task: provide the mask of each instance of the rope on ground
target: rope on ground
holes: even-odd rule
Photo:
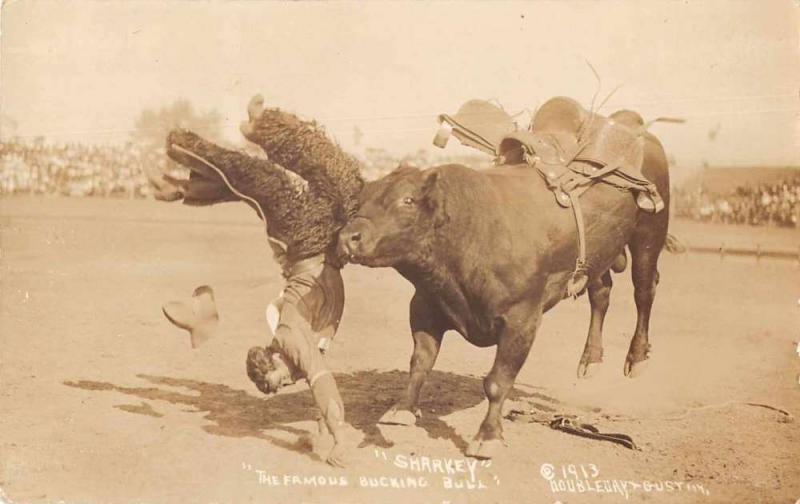
[[[794,421],[794,416],[788,411],[782,408],[762,403],[735,401],[732,400],[721,403],[700,406],[687,408],[679,415],[667,417],[661,416],[642,417],[621,415],[613,415],[603,414],[602,418],[606,420],[622,422],[629,421],[654,420],[661,420],[672,421],[681,420],[696,412],[707,410],[723,409],[732,406],[749,406],[767,409],[778,412],[782,415],[780,422],[785,423],[790,423]]]

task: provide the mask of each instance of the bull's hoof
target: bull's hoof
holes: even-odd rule
[[[505,445],[501,439],[493,439],[485,440],[475,439],[469,443],[465,452],[466,456],[478,459],[491,459],[497,456]]]
[[[587,379],[592,377],[596,375],[600,368],[601,362],[580,362],[578,367],[577,374],[578,379]]]
[[[415,414],[409,410],[392,408],[381,417],[378,422],[380,424],[393,425],[412,426],[416,424],[416,421],[419,415],[419,411]]]
[[[599,366],[603,361],[603,350],[602,346],[596,345],[591,345],[587,344],[581,357],[577,371],[577,377],[580,379],[592,377],[599,370]]]
[[[643,374],[647,366],[649,359],[643,360],[636,362],[631,361],[630,359],[626,359],[624,367],[624,376],[631,378],[637,378]]]

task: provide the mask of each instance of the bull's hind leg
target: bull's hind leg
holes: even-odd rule
[[[629,245],[632,257],[632,277],[634,288],[634,296],[637,309],[637,319],[636,326],[626,359],[624,367],[624,375],[630,377],[635,377],[642,373],[650,353],[649,334],[649,325],[651,310],[654,299],[659,278],[657,267],[658,259],[666,237],[666,233],[661,233],[651,228],[633,238]]]
[[[410,323],[414,344],[414,348],[410,363],[410,373],[409,380],[405,394],[392,408],[381,417],[378,423],[398,425],[414,425],[417,418],[420,414],[418,405],[421,388],[435,363],[446,327],[441,315],[423,295],[417,292],[412,299],[410,306]]]
[[[465,452],[467,456],[483,459],[489,459],[495,456],[504,444],[502,433],[502,410],[503,404],[512,388],[517,375],[528,356],[541,316],[541,307],[534,309],[523,310],[504,318],[507,325],[501,330],[495,360],[492,368],[484,380],[484,389],[489,403],[487,413],[476,436],[469,444]],[[510,321],[522,321],[511,326]]]
[[[590,378],[603,359],[602,331],[604,319],[609,306],[612,283],[610,271],[606,271],[602,276],[590,282],[587,290],[591,308],[591,317],[588,334],[583,353],[580,360],[577,372],[578,378]]]

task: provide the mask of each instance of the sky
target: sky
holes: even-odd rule
[[[346,150],[381,147],[397,155],[431,147],[438,113],[454,113],[464,101],[474,98],[497,99],[509,113],[533,109],[552,96],[567,95],[588,106],[597,90],[601,98],[620,86],[600,111],[608,114],[623,107],[639,111],[646,119],[665,116],[686,118],[684,125],[658,124],[651,127],[681,170],[703,165],[800,165],[800,3],[791,1],[585,1],[370,3],[196,1],[73,1],[5,0],[0,15],[0,106],[4,118],[14,119],[15,129],[4,119],[0,136],[46,137],[49,141],[117,142],[126,140],[141,109],[159,107],[185,97],[199,110],[215,109],[223,115],[225,139],[239,141],[238,126],[250,96],[261,92],[268,103],[320,121]],[[601,78],[599,85],[587,63],[591,63]]]

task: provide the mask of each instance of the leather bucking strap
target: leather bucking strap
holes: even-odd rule
[[[533,408],[524,410],[513,409],[504,417],[512,421],[525,421],[546,426],[556,430],[590,439],[613,442],[634,450],[639,450],[632,438],[628,434],[614,433],[602,433],[593,425],[588,423],[582,422],[577,415],[569,414],[559,414],[543,413],[540,406],[532,403]]]

